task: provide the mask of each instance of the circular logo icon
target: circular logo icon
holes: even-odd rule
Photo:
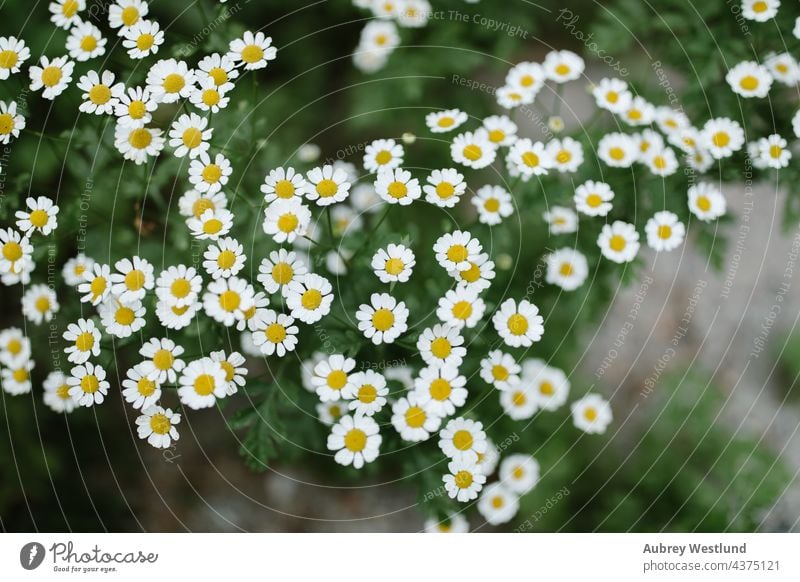
[[[20,562],[22,567],[27,570],[33,570],[40,566],[45,557],[45,549],[43,545],[37,542],[29,542],[23,546],[20,552]]]

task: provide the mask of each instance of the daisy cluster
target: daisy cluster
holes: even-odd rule
[[[744,99],[766,99],[775,84],[795,88],[800,80],[800,65],[795,57],[789,52],[768,52],[759,56],[760,60],[748,60],[739,62],[728,70],[725,79],[733,92]],[[747,154],[754,168],[763,169],[781,169],[789,165],[792,155],[787,139],[778,133],[747,142]],[[752,21],[763,23],[769,22],[777,16],[781,4],[780,0],[742,0],[742,16]],[[793,116],[792,124],[795,137],[800,138],[800,109]],[[793,35],[800,40],[800,17],[795,22]]]

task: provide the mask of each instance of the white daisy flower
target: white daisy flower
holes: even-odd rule
[[[597,242],[603,256],[612,261],[620,264],[632,261],[636,256],[640,248],[639,235],[634,226],[634,225],[620,221],[616,221],[610,225],[604,225],[600,234],[598,237]]]
[[[455,461],[476,463],[479,455],[485,453],[488,447],[486,435],[482,423],[469,419],[458,417],[449,421],[439,433],[439,446],[445,455]]]
[[[196,75],[199,80],[210,78],[214,80],[216,86],[222,91],[226,91],[233,88],[233,80],[239,77],[239,72],[236,68],[234,61],[227,55],[222,55],[218,53],[214,53],[201,59],[197,66]]]
[[[24,361],[30,358],[30,341],[19,328],[13,327],[0,331],[0,364],[10,367],[14,365],[15,362]]]
[[[434,364],[420,370],[419,376],[415,381],[415,393],[417,397],[417,402],[427,410],[442,417],[446,417],[455,413],[456,409],[461,407],[465,404],[468,393],[465,387],[466,379],[459,371],[455,365],[440,365]]]
[[[496,158],[497,152],[497,146],[489,140],[488,133],[485,129],[481,128],[473,132],[467,132],[457,135],[452,141],[450,151],[452,160],[457,163],[475,169],[482,169],[492,164]]]
[[[467,231],[455,231],[452,233],[445,233],[439,237],[433,247],[438,262],[447,271],[459,271],[471,268],[471,262],[475,262],[482,251],[482,244]]]
[[[573,52],[565,50],[559,51],[552,51],[547,54],[542,65],[545,75],[548,79],[558,83],[565,83],[579,78],[583,72],[585,67],[583,59]]]
[[[502,219],[511,215],[514,209],[511,194],[503,188],[498,186],[485,185],[477,190],[471,201],[478,212],[479,221],[484,224],[491,225],[496,225],[501,223]]]
[[[314,168],[306,174],[306,178],[308,185],[305,191],[305,195],[310,201],[315,201],[318,206],[326,206],[344,201],[347,197],[351,185],[347,180],[347,173],[341,169],[336,169],[331,165],[325,165],[325,166]]]
[[[603,434],[612,420],[612,413],[611,408],[608,402],[600,396],[596,394],[589,394],[571,404],[571,409],[574,425],[579,429],[590,434]]]
[[[253,288],[254,292],[253,300],[251,306],[243,311],[243,319],[236,321],[236,329],[239,331],[246,331],[250,326],[250,322],[255,320],[255,317],[259,310],[262,310],[268,307],[270,303],[269,299],[265,293],[260,291],[256,292]]]
[[[143,0],[116,0],[108,6],[108,18],[109,26],[114,29],[121,28],[122,32],[138,23],[143,17],[147,16],[149,9],[148,3]]]
[[[495,276],[495,263],[489,259],[488,253],[481,253],[473,260],[469,261],[469,268],[461,271],[453,269],[447,273],[458,282],[459,287],[473,290],[477,292],[481,292],[490,287],[491,283]]]
[[[561,407],[567,400],[570,388],[570,383],[566,375],[562,370],[548,365],[542,359],[529,359],[524,362],[522,368],[522,383],[530,388],[530,395],[535,401],[538,409],[553,411]]]
[[[89,302],[96,307],[107,298],[111,291],[110,266],[92,262],[92,265],[87,267],[83,274],[83,280],[78,286],[78,292],[82,294],[81,302]]]
[[[268,62],[276,58],[277,51],[276,47],[271,46],[272,39],[260,31],[254,33],[250,31],[246,31],[241,38],[231,41],[229,45],[229,51],[227,55],[233,62],[244,67],[247,70],[258,70],[266,67]]]
[[[523,177],[529,178],[532,176],[538,176],[547,174],[553,162],[544,144],[540,142],[534,142],[526,137],[518,140],[511,146],[507,155],[507,163],[514,166]]]
[[[43,397],[44,403],[52,410],[57,413],[69,413],[73,411],[75,407],[75,402],[69,394],[69,388],[64,373],[60,371],[52,371],[48,375],[43,383],[44,392]]]
[[[166,302],[169,306],[182,307],[194,304],[197,299],[202,288],[202,279],[194,268],[183,265],[169,267],[161,272],[155,283],[155,292],[159,300]]]
[[[616,78],[603,78],[592,88],[592,95],[594,96],[597,106],[618,115],[622,114],[628,110],[632,103],[633,97],[626,82]]]
[[[701,133],[701,146],[715,159],[720,159],[730,157],[734,152],[738,151],[743,147],[745,140],[744,132],[740,124],[728,118],[714,118],[706,122]]]
[[[232,167],[228,159],[223,154],[216,154],[213,161],[207,153],[203,152],[195,159],[191,161],[189,169],[189,181],[198,192],[207,192],[212,193],[220,191],[228,182],[229,178],[232,173]]]
[[[628,168],[638,159],[639,151],[635,140],[629,135],[622,133],[608,133],[598,142],[597,151],[597,155],[604,163],[610,167],[623,168]]]
[[[27,320],[39,325],[44,322],[48,322],[52,320],[54,315],[60,308],[55,291],[45,284],[38,284],[30,286],[26,289],[22,297],[22,313]]]
[[[138,128],[142,128],[152,120],[152,113],[158,108],[158,102],[148,89],[139,87],[127,89],[127,93],[120,94],[119,103],[114,106],[114,114],[118,119],[118,126],[134,129]]]
[[[180,197],[178,205],[180,214],[187,218],[195,217],[199,219],[206,210],[210,210],[215,211],[221,209],[227,209],[227,199],[224,193],[220,192],[210,193],[201,193],[194,190],[188,190]]]
[[[153,406],[143,410],[141,415],[136,420],[137,432],[140,439],[146,439],[149,444],[156,448],[169,448],[173,442],[179,440],[179,434],[175,425],[179,424],[181,420],[181,415],[173,412],[170,408],[165,409],[160,406]]]
[[[433,112],[426,115],[425,120],[426,124],[432,133],[443,133],[452,131],[467,121],[468,117],[466,113],[458,109],[448,110]]]
[[[116,109],[125,90],[123,83],[115,83],[115,74],[109,71],[104,71],[99,74],[92,70],[85,75],[81,76],[77,87],[83,91],[82,97],[83,101],[79,107],[81,112],[99,115],[111,115]]]
[[[355,366],[355,360],[339,354],[334,354],[319,361],[314,367],[311,382],[317,394],[322,402],[335,401],[343,397],[344,391],[352,392],[353,388],[351,380],[351,373]]]
[[[374,461],[379,456],[379,448],[382,440],[379,431],[379,426],[371,417],[363,416],[347,416],[342,417],[333,427],[327,441],[327,448],[332,451],[336,451],[334,459],[337,463],[346,466],[352,465],[356,469],[362,468],[364,464]]]
[[[274,241],[280,244],[285,242],[292,243],[300,236],[305,235],[311,220],[311,213],[308,207],[297,198],[287,200],[277,200],[265,208],[264,213],[263,229],[265,233],[271,236]]]
[[[158,61],[149,69],[146,79],[146,86],[154,97],[161,103],[173,103],[182,98],[189,98],[195,90],[195,73],[185,62],[170,58]]]
[[[404,441],[417,442],[428,440],[431,434],[436,432],[440,426],[442,418],[420,403],[415,392],[409,392],[405,397],[398,399],[393,405],[391,423]]]
[[[646,126],[652,124],[655,119],[655,107],[641,96],[635,96],[632,100],[630,106],[621,114],[621,118],[628,124],[632,126]]]
[[[385,203],[378,195],[376,191],[373,183],[361,183],[355,185],[351,190],[349,200],[355,210],[361,213],[374,213],[381,209]]]
[[[670,136],[679,131],[692,127],[691,121],[683,111],[673,109],[668,106],[661,106],[656,108],[655,113],[655,121],[658,127],[665,135]]]
[[[233,238],[229,237],[219,239],[216,243],[210,245],[203,255],[204,259],[203,266],[207,273],[214,279],[227,278],[238,274],[244,266],[246,259],[243,245]]]
[[[132,26],[123,29],[122,34],[123,39],[122,44],[124,48],[128,49],[128,57],[135,60],[143,59],[151,55],[157,54],[164,41],[164,32],[160,29],[159,22],[141,19]]]
[[[550,162],[550,168],[554,169],[562,173],[572,173],[576,172],[584,160],[583,147],[580,142],[568,137],[551,140],[547,145],[547,156]]]
[[[139,349],[139,354],[147,359],[140,364],[142,373],[159,384],[167,383],[175,383],[178,373],[182,371],[186,363],[178,357],[184,353],[184,348],[175,344],[175,342],[167,338],[151,338]]]
[[[777,81],[791,87],[795,86],[800,80],[800,66],[797,61],[791,54],[785,52],[778,54],[772,53],[767,55],[765,59],[765,65],[772,77]]]
[[[99,330],[91,319],[85,319],[81,318],[75,323],[70,323],[63,335],[63,339],[72,344],[64,350],[69,361],[76,364],[81,364],[87,361],[91,356],[98,357],[101,352],[101,334]]]
[[[264,287],[267,292],[271,294],[281,291],[282,295],[286,293],[288,283],[298,280],[308,272],[306,265],[298,256],[295,252],[286,250],[281,248],[277,251],[271,251],[268,258],[263,259],[259,267],[259,274],[256,278]]]
[[[637,161],[647,164],[650,157],[654,152],[663,150],[665,147],[664,139],[660,134],[650,129],[644,129],[639,133],[633,134],[631,137],[636,141],[639,154]]]
[[[370,297],[370,303],[360,305],[356,315],[359,330],[361,330],[366,338],[371,340],[373,344],[392,343],[407,330],[408,309],[403,301],[398,301],[387,293],[373,293]]]
[[[656,213],[653,217],[649,219],[645,226],[645,231],[647,238],[648,245],[653,249],[657,251],[670,251],[680,246],[683,241],[685,234],[685,227],[679,220],[677,215],[668,211],[661,211]]]
[[[18,73],[24,63],[30,56],[30,51],[23,40],[12,36],[0,37],[0,80],[4,80],[8,79],[10,75]]]
[[[159,300],[156,305],[156,314],[161,325],[168,329],[180,330],[191,324],[201,305],[195,298],[191,303],[186,303],[182,306],[178,306],[168,301]]]
[[[117,261],[114,266],[118,272],[110,274],[110,280],[112,284],[111,291],[122,302],[126,302],[143,299],[147,291],[153,289],[155,282],[153,265],[145,259],[135,256],[132,260],[127,258]]]
[[[265,203],[270,204],[276,200],[280,199],[287,200],[302,196],[307,192],[307,183],[304,177],[290,166],[286,168],[277,168],[269,172],[266,176],[263,184],[260,189],[264,196]]]
[[[367,370],[349,375],[349,381],[341,393],[342,398],[349,401],[349,410],[353,411],[356,416],[372,416],[381,410],[386,403],[389,392],[385,378],[380,374],[371,370]]]
[[[374,183],[375,189],[378,195],[385,201],[391,204],[398,204],[402,206],[410,205],[415,200],[421,197],[421,188],[417,178],[412,178],[410,172],[401,168],[383,170],[378,173]]]
[[[81,22],[81,17],[80,12],[86,8],[86,0],[55,0],[50,3],[48,7],[51,14],[50,20],[59,28],[68,29]]]
[[[161,385],[153,379],[149,378],[142,363],[140,363],[127,370],[126,379],[122,381],[122,394],[124,399],[136,409],[146,409],[157,404],[162,394]]]
[[[553,206],[543,214],[543,218],[548,225],[550,234],[556,235],[563,234],[570,234],[578,231],[578,218],[576,213],[569,208],[560,206]]]
[[[580,252],[569,247],[565,247],[548,254],[546,259],[547,263],[546,282],[560,287],[566,291],[572,291],[582,286],[588,276],[588,264],[585,256]]]
[[[702,221],[708,222],[716,219],[724,215],[727,207],[726,200],[718,188],[709,182],[701,182],[690,187],[688,191],[688,203],[689,209],[696,217]]]
[[[400,43],[400,37],[398,33],[396,25],[392,22],[384,21],[369,21],[364,27],[360,34],[359,48],[365,53],[371,54],[380,61],[382,58],[385,63],[385,59]]]
[[[24,394],[31,392],[32,386],[30,372],[35,366],[34,362],[30,360],[18,360],[13,362],[11,367],[0,370],[0,381],[5,392],[13,396]]]
[[[106,378],[106,371],[100,366],[88,362],[71,368],[70,375],[66,380],[69,387],[69,394],[77,406],[89,407],[95,404],[102,404],[108,392],[110,385]]]
[[[537,95],[544,85],[546,80],[546,74],[544,68],[536,62],[520,62],[509,70],[504,81],[506,86],[525,94],[530,95],[532,99]]]
[[[25,128],[26,124],[24,117],[17,113],[17,105],[15,101],[8,103],[0,100],[0,144],[8,144],[12,138],[16,139],[19,135],[21,131]]]
[[[335,423],[346,413],[347,409],[344,403],[338,401],[334,402],[321,402],[316,404],[316,408],[317,416],[321,423],[327,426],[331,426]]]
[[[200,240],[210,240],[215,241],[229,233],[233,225],[233,214],[225,208],[218,208],[216,209],[207,209],[198,217],[189,217],[186,222],[192,236]]]
[[[439,299],[436,315],[440,321],[460,330],[464,327],[473,328],[483,316],[485,309],[485,304],[475,289],[459,286],[455,290],[451,289],[446,292],[445,296]]]
[[[701,142],[701,132],[695,128],[689,127],[677,131],[669,137],[669,142],[679,148],[685,153],[690,154],[698,150]]]
[[[70,56],[77,61],[83,62],[101,55],[105,54],[106,39],[102,35],[100,29],[88,22],[77,22],[71,29],[66,44],[66,48]]]
[[[489,140],[498,147],[503,146],[510,146],[516,141],[518,128],[516,124],[506,115],[493,115],[484,119],[481,126],[486,130]]]
[[[170,127],[169,136],[169,146],[175,149],[174,153],[176,157],[181,158],[187,155],[192,159],[207,151],[209,147],[209,141],[213,135],[213,128],[208,128],[208,120],[194,113],[181,115]]]
[[[529,347],[540,340],[544,332],[543,319],[537,306],[524,299],[517,303],[512,297],[503,302],[493,316],[492,321],[497,332],[507,345],[511,347]]]
[[[203,111],[209,111],[212,113],[216,113],[228,106],[230,98],[226,96],[228,88],[219,87],[212,78],[205,78],[198,81],[199,88],[190,95],[190,101],[194,106]]]
[[[138,166],[147,162],[149,158],[158,156],[163,149],[165,144],[165,140],[160,129],[142,127],[134,128],[128,127],[118,124],[115,129],[115,140],[114,145],[124,158],[133,162]]]
[[[56,58],[51,60],[42,55],[38,65],[31,66],[29,70],[29,76],[31,81],[30,88],[33,92],[41,90],[43,99],[53,100],[65,90],[72,79],[72,74],[74,67],[74,62],[70,60],[65,56]]]
[[[115,296],[111,295],[102,303],[98,307],[98,312],[100,316],[102,325],[107,333],[119,338],[125,338],[130,336],[144,327],[146,310],[141,301],[137,300],[124,303],[120,302]]]
[[[224,398],[227,394],[226,372],[219,362],[212,361],[208,356],[189,363],[184,369],[179,381],[178,395],[182,404],[194,410],[213,407],[218,399]]]
[[[254,289],[245,279],[232,277],[215,280],[209,283],[203,296],[203,307],[208,316],[228,327],[245,318],[244,312],[252,307],[254,303]]]
[[[679,165],[677,159],[673,150],[665,146],[663,149],[654,149],[644,156],[643,162],[647,165],[650,171],[657,176],[666,177],[675,173]]]
[[[685,157],[686,164],[699,174],[704,173],[709,170],[714,163],[714,159],[704,149],[698,149],[691,154]]]
[[[385,66],[391,53],[384,50],[379,50],[371,48],[366,45],[360,44],[353,53],[353,63],[356,68],[363,72],[368,74],[376,72]]]
[[[414,252],[406,246],[391,243],[385,248],[379,249],[374,255],[371,262],[371,266],[375,274],[382,283],[407,282],[411,276],[413,268],[416,264]]]
[[[439,521],[433,518],[426,520],[424,527],[425,533],[449,533],[460,534],[469,532],[469,523],[461,514],[455,513],[448,514],[447,521]]]
[[[528,105],[533,103],[536,94],[534,92],[526,91],[521,91],[519,88],[506,85],[505,86],[498,88],[495,94],[496,100],[499,105],[506,109],[512,109],[522,105]]]
[[[476,499],[486,481],[486,477],[475,462],[471,461],[450,461],[448,464],[448,472],[443,477],[444,486],[450,498],[455,499],[460,502],[467,502]]]
[[[404,0],[400,5],[395,17],[400,25],[405,27],[414,28],[424,27],[427,23],[432,14],[432,8],[430,4],[427,0]]]
[[[26,202],[27,210],[16,211],[15,215],[17,219],[16,223],[18,228],[28,237],[35,232],[39,232],[44,235],[48,235],[57,228],[57,215],[59,210],[58,206],[54,205],[52,200],[43,196],[37,198],[27,197]]]
[[[777,134],[773,134],[768,137],[761,139],[757,142],[759,157],[764,166],[776,169],[787,167],[792,157],[792,153],[788,148],[788,143],[784,138]]]
[[[289,352],[293,351],[298,344],[297,336],[299,329],[294,323],[294,319],[290,316],[278,313],[269,309],[258,310],[254,318],[250,320],[249,325],[253,335],[253,342],[263,355],[269,356],[274,354],[278,357],[283,357]]]
[[[307,273],[289,282],[285,289],[284,294],[286,305],[292,317],[308,324],[313,324],[317,322],[330,312],[334,296],[331,283],[322,276],[311,273]]]
[[[371,173],[377,173],[383,170],[390,170],[401,166],[404,158],[404,151],[402,145],[396,143],[394,139],[378,139],[367,145],[365,151],[363,158],[364,169]]]
[[[521,370],[520,366],[510,354],[505,353],[500,350],[493,350],[484,358],[480,362],[481,366],[480,375],[483,380],[497,389],[503,391],[507,390],[512,386],[517,384],[520,380],[519,374]]]
[[[248,372],[247,368],[242,366],[246,361],[244,357],[238,352],[234,351],[227,355],[223,350],[211,352],[209,356],[212,360],[219,363],[225,372],[225,378],[227,385],[227,394],[232,395],[237,393],[239,387],[244,387],[246,383],[246,377]]]
[[[489,524],[494,525],[498,525],[506,523],[513,519],[519,510],[519,497],[503,484],[499,483],[493,483],[484,487],[477,505],[478,511]]]
[[[437,324],[430,328],[423,330],[417,341],[416,346],[426,364],[430,366],[451,366],[455,368],[460,366],[466,353],[465,342],[464,338],[460,335],[459,330],[446,325]]]
[[[734,93],[746,98],[750,98],[754,97],[761,98],[766,97],[772,85],[773,79],[768,69],[764,66],[752,61],[744,61],[739,63],[729,70],[725,78]]]
[[[361,229],[362,225],[362,219],[358,212],[349,205],[340,204],[333,207],[331,211],[332,226],[335,236],[343,236],[351,231],[357,231]],[[332,251],[333,255],[339,256],[339,252]],[[345,249],[341,250],[343,254],[347,252]]]
[[[741,4],[742,14],[743,17],[757,22],[765,22],[775,17],[780,6],[780,0],[742,0]]]

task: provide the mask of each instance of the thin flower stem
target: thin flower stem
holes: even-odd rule
[[[386,219],[392,207],[393,206],[388,204],[380,218],[370,231],[368,237],[354,253],[347,262],[348,266],[354,262],[355,260],[368,245],[371,241],[374,234]]]

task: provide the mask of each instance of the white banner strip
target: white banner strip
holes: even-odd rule
[[[0,580],[96,579],[122,581],[186,579],[187,574],[200,576],[196,580],[238,580],[237,575],[269,580],[379,581],[427,582],[435,580],[612,580],[619,582],[634,580],[787,580],[800,581],[800,534],[466,534],[462,535],[398,534],[6,534],[0,536]]]

